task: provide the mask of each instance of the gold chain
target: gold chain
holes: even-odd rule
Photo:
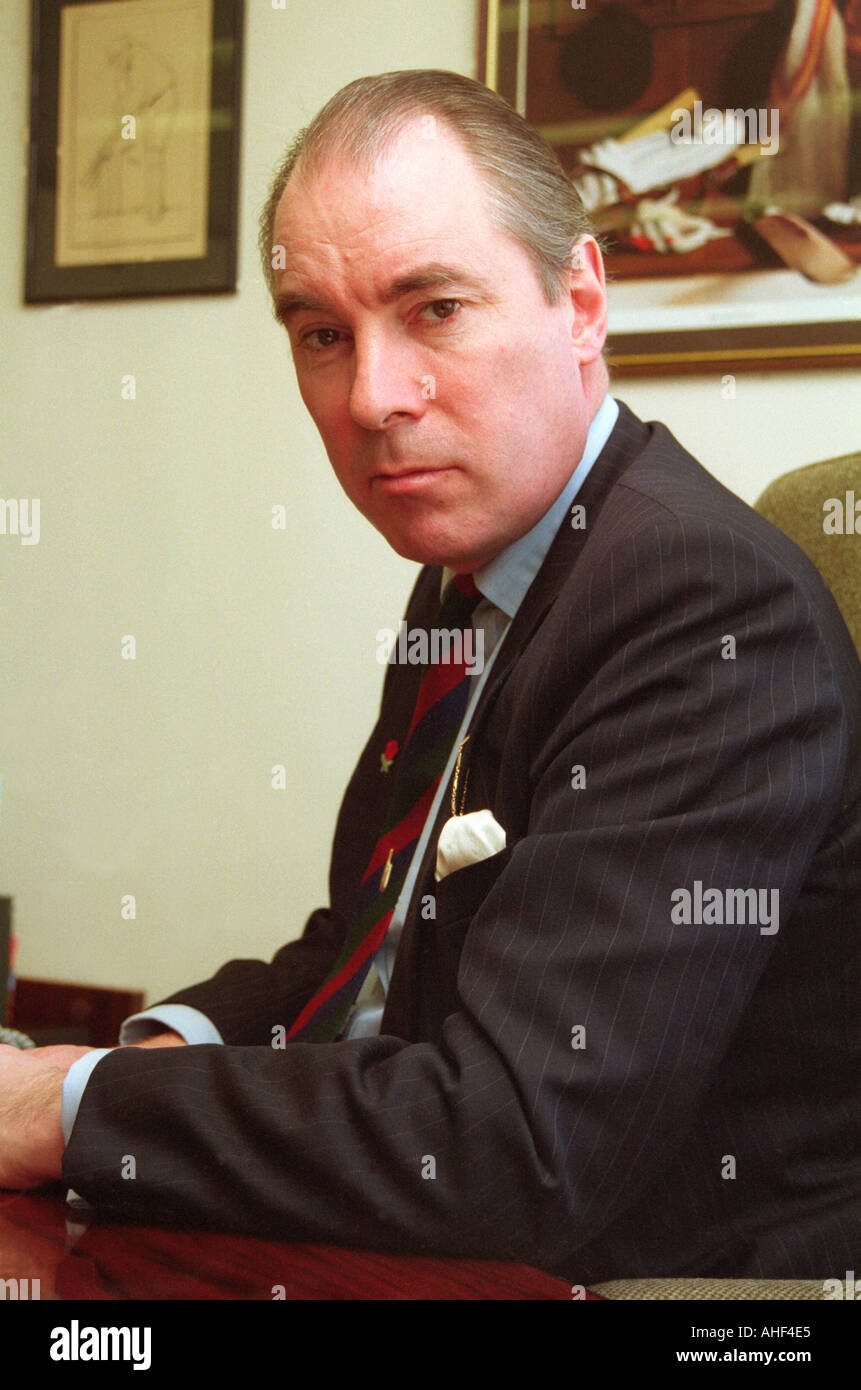
[[[469,768],[466,769],[460,802],[460,811],[457,807],[457,795],[463,754],[465,746],[470,737],[468,733],[459,746],[453,774],[451,798],[451,812],[452,816],[462,815],[466,800],[469,776]]]

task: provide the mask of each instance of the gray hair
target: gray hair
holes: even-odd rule
[[[444,70],[406,70],[357,79],[334,95],[293,142],[275,176],[260,218],[259,246],[267,281],[274,298],[276,286],[273,264],[273,231],[278,202],[301,160],[303,177],[314,172],[331,155],[346,156],[361,168],[368,168],[416,116],[435,117],[458,137],[483,180],[487,192],[489,213],[497,229],[515,238],[533,262],[547,303],[559,303],[565,271],[570,268],[574,244],[592,229],[581,200],[552,148],[503,98],[476,81]]]

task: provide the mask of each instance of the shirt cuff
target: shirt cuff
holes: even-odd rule
[[[69,1142],[77,1117],[79,1107],[87,1083],[92,1072],[100,1061],[113,1049],[106,1048],[93,1050],[77,1060],[69,1069],[64,1080],[62,1093],[61,1120],[65,1143]],[[90,1213],[93,1209],[90,1204],[73,1190],[69,1189],[66,1196],[67,1206],[80,1213]],[[67,1220],[67,1236],[69,1233],[69,1224]]]
[[[63,1083],[61,1119],[65,1143],[69,1142],[86,1085],[97,1064],[113,1049],[105,1048],[92,1050],[74,1062],[68,1071]]]
[[[179,1004],[162,1004],[134,1015],[124,1021],[120,1031],[119,1040],[121,1045],[133,1044],[168,1028],[175,1030],[190,1044],[223,1044],[224,1040],[219,1031],[207,1016],[190,1006]],[[160,1026],[151,1027],[153,1023]]]

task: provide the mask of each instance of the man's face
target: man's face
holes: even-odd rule
[[[534,266],[520,245],[490,222],[482,180],[455,136],[438,122],[431,136],[417,117],[367,174],[332,158],[307,180],[299,169],[284,192],[275,217],[273,242],[285,250],[285,268],[276,274],[278,310],[289,331],[301,395],[318,428],[340,484],[356,506],[402,556],[463,571],[478,569],[533,526],[560,493],[582,451],[590,422],[603,393],[604,290],[600,256],[591,239],[585,239],[570,289],[556,306],[547,305]]]

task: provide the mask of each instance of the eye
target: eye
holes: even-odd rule
[[[426,315],[430,312],[435,322],[442,322],[453,317],[462,306],[460,300],[453,299],[440,299],[423,306],[420,312],[420,317]]]
[[[303,345],[309,347],[313,351],[321,351],[334,346],[341,339],[340,331],[329,328],[321,328],[309,332],[302,337],[301,341]]]

